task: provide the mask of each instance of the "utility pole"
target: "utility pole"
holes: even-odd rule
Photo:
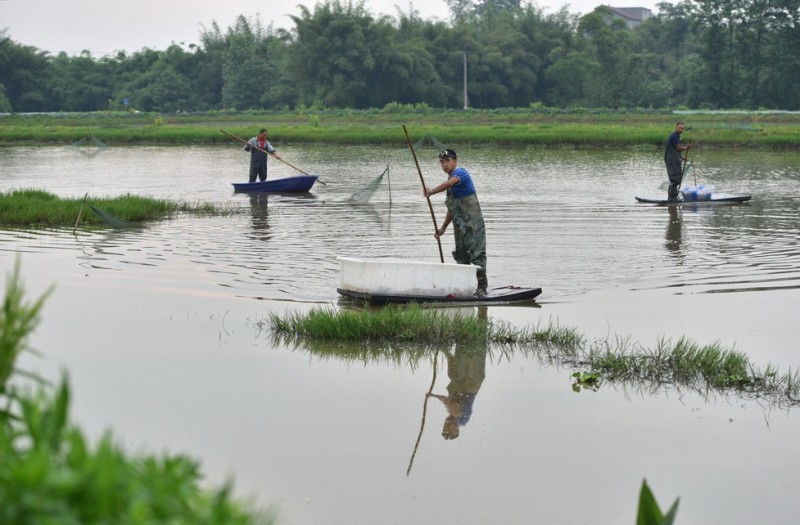
[[[463,84],[464,110],[468,109],[467,81],[467,53],[465,50],[463,53]]]

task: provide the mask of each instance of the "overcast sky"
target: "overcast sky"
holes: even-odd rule
[[[77,0],[0,0],[0,30],[17,43],[36,47],[54,54],[63,51],[70,55],[76,55],[88,49],[96,58],[122,50],[132,52],[146,47],[164,51],[171,43],[198,44],[201,30],[216,21],[224,32],[240,14],[253,19],[257,14],[265,25],[273,23],[275,27],[293,28],[289,15],[299,15],[298,5],[303,4],[313,11],[316,0],[139,0],[126,1]],[[397,15],[397,6],[408,13],[410,4],[425,19],[448,20],[448,11],[444,0],[419,0],[412,2],[405,0],[366,0],[365,5],[373,15]],[[646,7],[655,11],[656,0],[575,0],[571,2],[559,0],[537,0],[535,4],[552,14],[566,4],[571,13],[587,13],[601,3],[617,7]]]

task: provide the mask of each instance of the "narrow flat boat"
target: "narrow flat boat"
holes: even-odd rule
[[[288,177],[263,181],[240,183],[232,183],[235,192],[308,192],[317,180],[319,176],[313,175],[303,175],[301,176]]]
[[[635,197],[638,202],[665,205],[672,205],[716,203],[739,203],[747,201],[751,199],[751,195],[747,195],[723,193],[712,193],[709,198],[698,200],[688,200],[680,199],[671,203],[664,195],[652,196],[637,196]]]
[[[489,288],[486,295],[478,296],[474,294],[457,296],[453,295],[442,296],[438,295],[400,295],[359,292],[338,288],[337,291],[343,296],[377,305],[392,304],[425,303],[457,304],[466,306],[470,305],[493,304],[505,304],[527,302],[532,301],[542,293],[542,288],[526,288],[508,285],[500,287]]]

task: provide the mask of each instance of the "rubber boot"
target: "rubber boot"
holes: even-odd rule
[[[479,268],[476,273],[477,273],[478,286],[475,295],[478,297],[485,297],[487,293],[488,281],[485,268]]]
[[[678,202],[678,186],[675,184],[670,184],[668,190],[668,202]]]

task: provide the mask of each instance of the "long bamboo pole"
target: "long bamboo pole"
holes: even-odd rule
[[[426,188],[425,183],[411,139],[405,125],[403,125],[403,129],[413,156],[422,186],[423,186],[423,192]],[[427,195],[426,198],[432,219],[435,231],[438,231],[438,227],[435,215],[430,198]],[[440,255],[441,262],[444,263],[443,253],[440,238],[436,238]]]
[[[255,149],[264,153],[280,161],[303,174],[307,176],[311,176],[311,175],[293,165],[287,161],[257,146],[250,144],[250,146]],[[245,144],[249,144],[247,140],[236,136],[221,129],[219,130],[228,136]],[[322,181],[318,179],[316,181],[323,185],[327,185]]]
[[[686,152],[682,159],[683,163],[682,165],[681,184],[683,183],[683,179],[685,175],[687,162],[688,158],[688,154],[691,148],[691,141],[689,141],[689,148],[686,149]],[[695,180],[695,186],[697,185],[696,182],[696,177]],[[680,189],[680,185],[679,183],[679,187]]]

